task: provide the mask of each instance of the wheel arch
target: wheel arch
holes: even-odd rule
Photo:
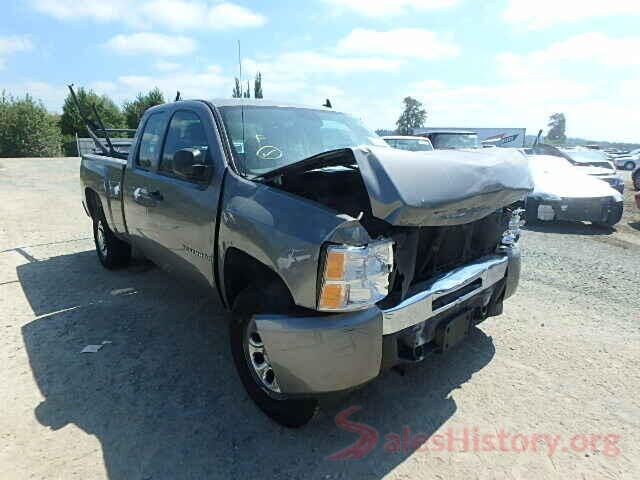
[[[293,295],[280,275],[275,271],[249,254],[235,247],[230,247],[225,251],[223,269],[223,287],[221,291],[227,308],[231,309],[239,293],[252,284],[264,286],[264,292],[280,302],[286,302],[290,307],[294,305]]]
[[[97,213],[102,209],[102,204],[99,196],[97,192],[90,187],[86,187],[84,192],[85,194],[85,201],[86,207],[91,218],[96,218]]]

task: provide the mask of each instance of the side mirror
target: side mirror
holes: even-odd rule
[[[207,169],[207,167],[204,162],[204,156],[201,150],[193,148],[187,148],[175,152],[173,159],[173,172],[186,178],[200,180],[204,179]]]

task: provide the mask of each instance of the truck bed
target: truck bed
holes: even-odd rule
[[[100,198],[108,224],[112,230],[118,234],[126,235],[127,231],[122,202],[123,194],[122,190],[125,170],[128,161],[122,159],[96,154],[84,154],[82,158],[80,171],[81,185],[84,194],[87,188],[96,192]]]

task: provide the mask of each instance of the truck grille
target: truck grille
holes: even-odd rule
[[[501,211],[471,223],[457,226],[437,227],[424,227],[420,228],[413,283],[424,281],[432,277],[471,262],[494,252],[501,238],[502,234],[507,228],[508,217]]]
[[[389,296],[378,305],[383,309],[396,305],[404,299],[412,286],[494,253],[501,240],[503,234],[507,229],[511,211],[504,208],[480,220],[463,225],[451,226],[400,228],[395,230],[394,238],[396,245],[395,255],[396,267],[390,279],[391,287]]]

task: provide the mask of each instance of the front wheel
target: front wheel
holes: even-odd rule
[[[624,168],[629,171],[634,170],[635,166],[635,163],[630,161],[624,164]]]
[[[318,411],[319,401],[314,398],[301,398],[291,399],[281,392],[277,377],[273,369],[269,358],[268,351],[257,329],[253,315],[259,313],[277,313],[280,308],[274,304],[272,295],[261,295],[252,288],[248,288],[239,294],[234,303],[233,310],[233,316],[230,327],[230,345],[235,365],[244,387],[251,398],[262,411],[275,421],[284,426],[294,428],[301,427],[310,421]]]
[[[102,265],[108,269],[114,269],[125,266],[130,262],[131,256],[131,246],[116,237],[107,224],[103,214],[100,213],[93,218],[93,232],[97,255]]]
[[[640,191],[640,169],[639,169],[635,171],[632,177],[633,184],[636,191]]]

